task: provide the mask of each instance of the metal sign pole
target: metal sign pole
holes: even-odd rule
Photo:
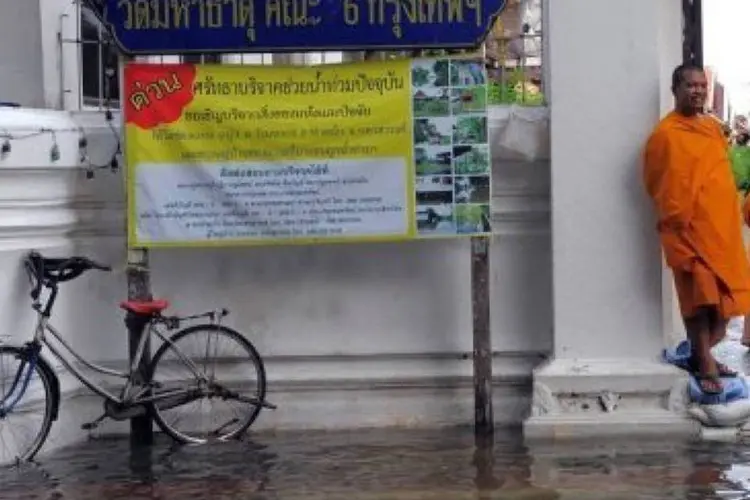
[[[148,253],[147,249],[128,249],[127,276],[128,300],[152,300],[150,287]],[[137,446],[150,445],[153,441],[153,424],[151,416],[147,413],[130,419],[131,445]],[[125,322],[128,329],[129,359],[131,365],[137,354],[137,350],[143,336],[149,334],[145,329],[146,323],[142,318],[128,313],[125,318]],[[143,353],[136,371],[136,382],[142,384],[148,383],[148,369],[151,359],[150,340],[146,339]]]
[[[142,301],[153,300],[150,285],[148,251],[140,248],[133,248],[127,250],[127,261],[126,274],[128,293],[128,300],[138,300]],[[130,441],[132,446],[141,446],[153,444],[153,426],[152,417],[147,413],[130,419]],[[146,325],[143,319],[130,313],[126,314],[125,323],[128,329],[129,362],[131,366],[137,354],[138,347],[143,336],[149,334],[145,330]],[[136,371],[136,383],[144,384],[148,382],[148,367],[151,361],[150,342],[147,338],[143,353]],[[125,98],[124,67],[132,58],[124,56],[120,58],[120,98],[122,118],[121,133],[124,141],[126,125],[124,113]],[[124,169],[127,175],[131,174],[126,160]]]
[[[490,320],[490,299],[489,260],[490,236],[478,236],[471,239],[471,263],[473,330],[473,378],[475,409],[475,435],[488,436],[494,435],[494,422],[492,398],[492,354]]]
[[[474,236],[471,241],[471,269],[472,291],[473,333],[474,382],[475,404],[475,433],[476,437],[491,438],[494,434],[494,416],[492,398],[493,387],[492,378],[492,365],[493,355],[491,339],[490,263],[490,248],[491,236]],[[486,61],[486,47],[483,43],[481,50],[482,59]]]

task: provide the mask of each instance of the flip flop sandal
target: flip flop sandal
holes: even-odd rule
[[[693,374],[702,392],[706,395],[721,395],[723,391],[723,385],[718,375],[698,374]],[[711,384],[706,384],[707,381]]]

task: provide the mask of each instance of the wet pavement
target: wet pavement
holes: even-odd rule
[[[520,429],[504,429],[490,442],[476,442],[471,428],[423,431],[411,430],[364,430],[341,432],[290,432],[275,434],[249,434],[245,441],[201,446],[175,446],[167,437],[159,437],[153,447],[132,449],[126,438],[97,439],[41,457],[38,463],[0,471],[0,500],[188,500],[254,499],[261,500],[472,500],[617,500],[714,499],[731,500],[750,499],[750,443],[704,443],[603,441],[537,446],[530,449],[523,445]],[[734,324],[728,340],[717,348],[717,357],[738,368],[747,368],[746,348],[740,347],[738,325]]]
[[[477,447],[470,428],[433,431],[371,430],[352,432],[303,432],[253,436],[245,441],[193,447],[174,447],[166,438],[150,448],[131,450],[127,439],[100,439],[57,452],[38,463],[0,472],[0,499],[29,500],[203,499],[366,500],[557,499],[581,500],[608,499],[636,500],[645,499],[750,499],[750,448],[740,444],[652,442],[592,442],[527,449],[520,443],[520,430],[504,430],[491,445],[481,443]]]

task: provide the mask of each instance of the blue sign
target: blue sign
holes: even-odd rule
[[[437,48],[470,48],[478,45],[492,26],[495,18],[505,6],[507,0],[97,0],[104,3],[104,18],[122,51],[128,54],[212,53],[291,52],[337,50],[387,50]]]

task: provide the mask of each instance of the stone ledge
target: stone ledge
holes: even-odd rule
[[[363,429],[384,427],[409,428],[437,428],[457,426],[472,426],[474,417],[473,391],[470,383],[454,384],[436,380],[433,384],[373,387],[365,382],[354,386],[343,383],[338,385],[331,383],[305,390],[292,389],[284,383],[269,388],[268,399],[279,407],[276,411],[264,410],[250,431]],[[101,414],[102,400],[79,387],[66,390],[63,395],[61,414],[66,426],[71,429],[68,433],[55,438],[67,444],[84,439],[87,433],[80,431],[80,424],[94,419]],[[530,403],[527,384],[497,383],[493,390],[494,414],[496,426],[516,426],[527,416]],[[116,422],[107,420],[91,435],[96,436],[127,434],[128,422]]]
[[[642,435],[647,436],[691,437],[699,434],[700,425],[690,419],[680,410],[681,390],[684,386],[686,374],[678,369],[654,359],[554,359],[535,369],[531,416],[524,424],[525,439],[570,439]]]
[[[407,354],[387,354],[364,356],[304,356],[270,357],[266,360],[269,373],[274,375],[268,382],[268,400],[279,406],[277,411],[264,411],[252,430],[349,429],[384,427],[432,428],[451,426],[473,425],[474,410],[471,362],[466,353],[426,353],[421,355]],[[531,403],[529,395],[532,368],[539,362],[540,354],[536,352],[521,353],[496,353],[494,362],[493,397],[495,423],[499,426],[517,426],[528,414]],[[63,393],[62,407],[77,430],[82,422],[99,417],[102,402],[79,384],[68,371],[58,367]],[[106,421],[93,435],[122,434],[127,432],[127,422]],[[109,378],[92,375],[105,389],[115,392],[118,386]],[[104,366],[115,369],[123,368],[122,362],[99,362]]]
[[[677,381],[687,378],[683,371],[656,359],[598,358],[596,359],[553,359],[534,370],[534,380],[544,384],[551,392],[584,393],[606,391],[629,393],[651,393],[663,391],[670,391]]]
[[[661,438],[687,439],[701,436],[701,426],[697,422],[664,409],[665,410],[631,411],[615,413],[569,414],[551,414],[530,417],[524,424],[524,436],[526,440],[567,440],[593,438],[606,438],[625,437],[632,438],[657,436]]]
[[[269,388],[289,389],[321,387],[338,389],[348,387],[361,388],[371,386],[387,388],[406,385],[419,386],[471,386],[472,368],[471,352],[429,353],[397,353],[322,355],[267,355],[264,359]],[[499,384],[529,383],[533,369],[543,358],[543,353],[535,351],[521,352],[493,352],[493,380]],[[124,361],[96,360],[99,365],[112,369],[123,370],[127,367]]]

